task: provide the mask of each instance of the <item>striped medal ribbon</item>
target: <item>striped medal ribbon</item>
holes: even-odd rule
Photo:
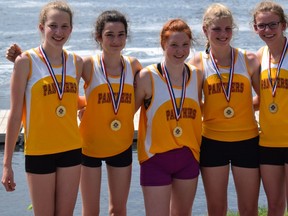
[[[163,63],[162,61],[161,66],[163,73],[163,75],[166,81],[167,86],[169,91],[170,96],[174,111],[177,123],[177,125],[173,130],[173,134],[175,137],[179,137],[182,135],[183,131],[183,129],[178,125],[182,110],[185,98],[186,92],[186,88],[187,74],[186,69],[184,64],[183,77],[182,86],[180,103],[178,108],[177,104],[173,88],[169,75],[167,68],[164,62]]]
[[[278,107],[277,103],[275,103],[274,99],[276,95],[277,86],[278,82],[278,78],[280,74],[282,64],[284,60],[285,55],[288,47],[288,42],[286,36],[285,39],[285,43],[282,50],[279,62],[277,66],[277,69],[276,74],[274,79],[272,78],[271,71],[271,54],[269,50],[269,60],[268,73],[268,77],[269,83],[272,89],[272,94],[273,102],[269,104],[269,111],[273,114],[277,112],[278,111]]]
[[[233,80],[234,72],[235,57],[234,56],[234,50],[232,47],[231,54],[231,64],[229,72],[229,76],[227,86],[225,89],[225,85],[222,79],[222,77],[220,71],[212,53],[210,49],[210,51],[209,53],[213,68],[217,75],[218,75],[223,92],[227,102],[229,103],[231,96],[231,89]],[[224,110],[224,116],[227,118],[232,118],[234,115],[234,109],[228,105]]]
[[[55,85],[57,94],[60,101],[60,105],[56,108],[56,115],[59,117],[64,117],[66,113],[66,108],[61,103],[61,101],[64,95],[64,89],[66,78],[66,58],[64,53],[62,50],[62,66],[61,79],[61,83],[58,82],[52,66],[50,62],[48,57],[43,48],[41,44],[40,46],[39,49],[42,57]]]
[[[121,98],[123,91],[124,87],[125,75],[125,69],[126,69],[123,57],[121,57],[122,67],[121,75],[120,80],[119,90],[117,96],[114,95],[116,95],[113,90],[112,86],[109,80],[105,65],[103,56],[101,54],[100,60],[100,64],[102,72],[104,76],[110,92],[113,109],[115,115],[115,119],[111,122],[110,127],[113,131],[117,131],[121,129],[121,123],[120,121],[116,119],[116,117],[120,107]]]

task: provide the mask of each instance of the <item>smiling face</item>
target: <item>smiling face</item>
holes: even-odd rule
[[[283,31],[285,31],[286,27],[286,23],[282,23],[279,16],[276,14],[272,12],[259,12],[255,18],[255,22],[254,29],[255,31],[266,44],[272,43],[278,41],[279,41],[279,39],[283,37]],[[270,24],[271,27],[271,22],[272,23],[276,25],[272,26],[274,28],[268,27],[270,26],[266,24]],[[264,29],[261,29],[256,26],[259,26],[263,28],[265,25]]]
[[[183,64],[183,63],[189,55],[190,51],[191,41],[187,34],[184,32],[172,32],[165,43],[163,48],[165,53],[165,59],[167,63],[168,61],[174,64]]]
[[[101,36],[97,38],[97,40],[101,45],[102,48],[104,52],[110,53],[114,53],[115,52],[120,53],[125,46],[126,42],[127,36],[124,24],[121,22],[107,22],[105,25],[103,30]]]
[[[50,46],[55,47],[60,47],[62,48],[68,39],[72,31],[71,20],[71,19],[70,15],[66,12],[56,9],[50,9],[47,13],[45,22],[39,24],[39,28],[43,36],[44,40],[44,44],[45,46],[49,44]]]
[[[209,42],[212,48],[213,47],[217,47],[230,46],[230,42],[232,38],[233,30],[233,23],[231,19],[232,18],[226,17],[228,18],[219,18],[212,20],[214,21],[209,24],[211,25],[203,26],[203,30],[205,34],[205,35]]]
[[[160,34],[160,43],[165,55],[165,61],[175,65],[179,64],[183,64],[186,59],[189,55],[191,46],[193,41],[193,38],[191,30],[187,23],[181,19],[176,18],[178,19],[172,19],[166,22],[163,27]]]

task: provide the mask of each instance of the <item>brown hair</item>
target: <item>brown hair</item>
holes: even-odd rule
[[[270,1],[263,1],[259,3],[258,3],[254,9],[253,12],[253,23],[256,24],[256,18],[259,13],[266,12],[271,12],[279,16],[280,20],[281,23],[285,23],[287,27],[288,20],[287,17],[284,12],[283,8],[278,4],[274,2]]]
[[[126,18],[123,14],[116,10],[108,10],[103,12],[97,17],[94,30],[94,35],[93,35],[96,42],[98,43],[98,38],[100,38],[102,37],[102,33],[104,29],[106,23],[111,22],[118,22],[123,23],[125,29],[125,33],[127,36],[128,32],[128,23]]]

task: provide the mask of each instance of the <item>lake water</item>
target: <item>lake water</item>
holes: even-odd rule
[[[77,53],[82,56],[88,55],[96,52],[97,47],[91,35],[96,17],[103,11],[109,9],[117,9],[123,12],[127,17],[129,21],[129,38],[124,53],[138,58],[144,66],[157,62],[162,59],[162,51],[159,45],[159,33],[162,26],[168,19],[178,17],[184,19],[191,27],[197,42],[193,49],[197,51],[202,50],[204,42],[201,28],[202,14],[209,4],[216,2],[221,2],[227,5],[233,13],[235,21],[239,28],[234,33],[233,46],[255,51],[264,44],[251,29],[251,11],[253,7],[258,1],[254,0],[245,1],[239,0],[228,0],[224,1],[206,0],[168,0],[164,1],[158,0],[135,0],[131,1],[127,0],[87,0],[83,1],[75,0],[68,0],[74,11],[74,29],[66,48]],[[22,0],[21,3],[17,0],[0,0],[0,102],[0,109],[9,109],[9,84],[12,68],[12,64],[5,59],[5,52],[8,46],[13,43],[19,43],[23,50],[38,46],[40,42],[40,35],[37,28],[38,18],[40,8],[48,1],[40,0]],[[288,0],[279,0],[275,2],[279,2],[287,11],[288,7]]]
[[[95,1],[91,0],[82,1],[76,0],[68,0],[74,11],[74,29],[66,48],[77,53],[82,56],[89,55],[98,52],[96,44],[91,35],[95,19],[103,11],[109,9],[116,9],[121,11],[126,14],[129,21],[129,39],[126,47],[123,53],[127,55],[137,57],[144,66],[152,63],[159,62],[162,58],[162,51],[159,45],[159,33],[162,26],[168,19],[178,17],[186,20],[191,27],[194,35],[198,39],[191,53],[199,51],[203,49],[204,39],[201,28],[202,14],[209,4],[216,2],[220,2],[226,4],[233,12],[235,21],[239,28],[234,33],[233,46],[255,51],[264,44],[252,30],[250,23],[252,19],[251,16],[251,10],[258,1],[254,0],[245,1],[239,0],[216,1],[212,0],[168,0],[164,1],[146,0],[136,0],[132,1],[126,0],[99,0]],[[10,78],[13,65],[5,59],[5,52],[7,47],[12,43],[16,43],[20,44],[23,50],[38,46],[40,42],[40,35],[37,29],[38,17],[40,9],[47,1],[39,0],[35,1],[31,0],[12,0],[8,1],[4,0],[0,0],[0,109],[9,109],[10,87]],[[30,203],[24,170],[24,157],[21,149],[14,154],[13,163],[17,186],[17,190],[12,193],[6,193],[1,185],[0,190],[0,201],[1,216],[28,215],[32,215],[32,211],[27,211],[26,208]],[[142,193],[139,183],[139,166],[137,161],[136,152],[134,152],[133,172],[131,189],[128,204],[128,215],[135,215],[140,216],[144,215],[144,210]],[[199,184],[193,211],[194,215],[204,215],[206,211],[206,206],[203,185],[199,177]],[[103,184],[101,202],[101,215],[107,215],[107,207],[108,199],[107,194],[106,173],[104,168]],[[237,202],[232,177],[230,177],[229,192],[229,209],[233,210],[237,210]],[[75,211],[75,215],[81,215],[81,200],[79,195]],[[261,206],[266,204],[266,199],[262,189],[261,191],[259,202]],[[283,6],[287,15],[288,4],[288,0],[277,0]],[[0,173],[2,173],[3,145],[0,151]]]

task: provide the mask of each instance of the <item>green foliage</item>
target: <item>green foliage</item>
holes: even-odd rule
[[[267,208],[265,207],[259,207],[258,210],[258,216],[267,216]],[[239,213],[238,212],[234,212],[229,210],[227,213],[227,216],[239,216]],[[29,206],[28,204],[27,210],[32,210],[33,208],[32,204],[30,204]],[[288,212],[287,211],[284,215],[284,216],[288,216]]]
[[[258,216],[267,216],[267,207],[262,207],[264,206],[258,208]],[[234,212],[229,210],[227,213],[227,216],[239,216],[238,212]],[[284,215],[284,216],[288,216],[288,212],[287,211]]]
[[[27,210],[32,210],[33,208],[31,203],[29,206],[28,204]]]

